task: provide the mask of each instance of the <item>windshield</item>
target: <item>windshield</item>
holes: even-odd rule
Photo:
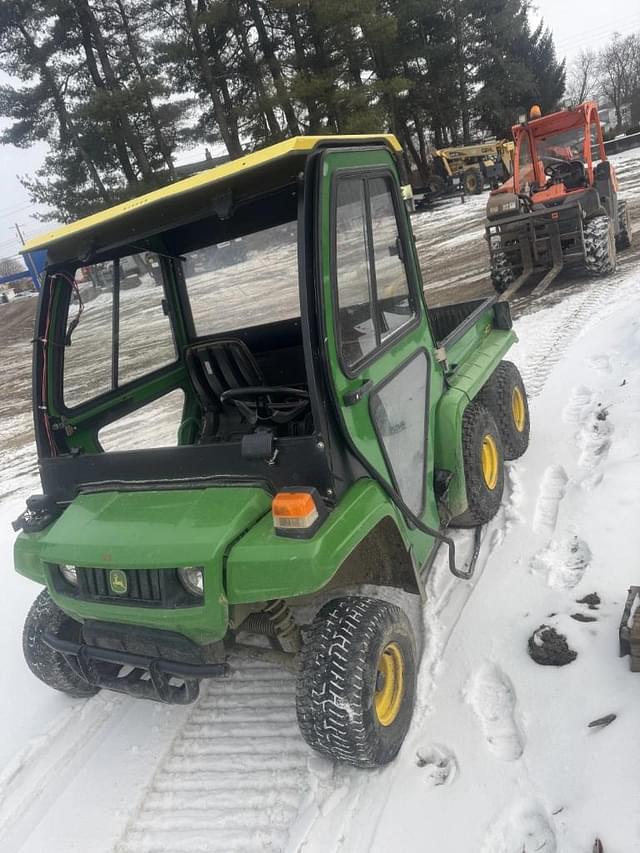
[[[196,333],[198,337],[265,324],[300,316],[297,261],[297,223],[293,221],[191,252],[185,255],[183,267]]]
[[[581,126],[566,131],[550,134],[536,139],[536,145],[538,156],[545,166],[560,161],[579,160],[584,163],[584,130]]]

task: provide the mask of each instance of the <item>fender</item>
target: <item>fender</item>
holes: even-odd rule
[[[302,596],[315,592],[324,587],[337,575],[346,560],[381,521],[390,518],[399,531],[404,549],[408,552],[416,531],[409,533],[401,515],[376,484],[368,480],[361,480],[350,489],[311,539],[295,539],[275,535],[271,514],[263,517],[230,548],[225,565],[226,597],[230,605]],[[430,538],[420,534],[425,543]]]

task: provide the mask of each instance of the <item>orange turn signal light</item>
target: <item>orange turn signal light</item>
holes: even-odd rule
[[[293,491],[277,493],[272,502],[272,514],[275,527],[281,529],[308,529],[317,521],[319,514],[315,500],[310,492]]]

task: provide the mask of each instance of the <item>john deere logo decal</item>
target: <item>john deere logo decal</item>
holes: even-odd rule
[[[109,575],[109,585],[112,592],[118,595],[122,595],[126,593],[128,588],[126,573],[120,570],[110,570]]]

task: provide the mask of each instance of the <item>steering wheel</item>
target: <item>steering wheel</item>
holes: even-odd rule
[[[251,425],[256,425],[259,420],[270,420],[276,423],[284,424],[293,420],[309,406],[309,394],[307,390],[284,386],[251,386],[242,388],[228,389],[220,395],[220,402],[230,401],[235,405]],[[274,402],[273,397],[288,398],[279,403]]]
[[[584,177],[584,165],[579,159],[569,161],[553,158],[553,162],[546,166],[544,170],[545,175],[551,179],[552,183],[559,183],[572,178],[578,179]]]

